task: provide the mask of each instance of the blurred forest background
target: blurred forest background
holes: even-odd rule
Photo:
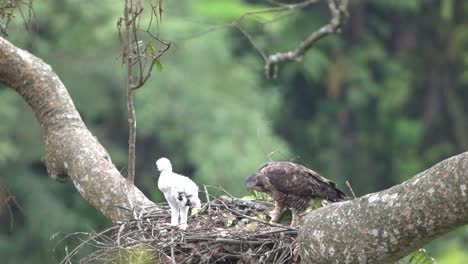
[[[468,2],[461,0],[393,0],[350,1],[350,18],[342,34],[324,38],[306,54],[303,63],[282,65],[277,80],[267,80],[263,73],[263,61],[243,35],[234,28],[218,26],[237,18],[245,12],[265,7],[268,1],[239,0],[164,1],[164,17],[160,28],[162,37],[177,45],[162,58],[163,71],[154,73],[151,81],[136,93],[137,133],[137,154],[136,185],[151,199],[160,202],[162,198],[156,187],[157,172],[153,162],[163,155],[172,160],[175,171],[191,176],[199,184],[221,185],[236,196],[245,196],[244,178],[267,160],[271,152],[274,160],[292,160],[310,167],[335,181],[347,192],[344,183],[349,180],[358,196],[384,189],[401,182],[447,157],[468,150]],[[122,1],[104,0],[34,0],[34,14],[26,31],[19,18],[9,27],[10,41],[38,56],[51,65],[65,84],[86,124],[108,150],[115,164],[125,174],[127,159],[128,126],[126,109],[125,70],[121,63],[119,41],[116,24],[123,11]],[[0,87],[0,185],[7,187],[18,203],[11,203],[13,222],[6,206],[0,210],[0,258],[2,263],[56,263],[63,254],[64,243],[57,246],[58,239],[50,239],[54,234],[104,228],[110,224],[76,192],[72,183],[60,184],[49,179],[40,160],[43,150],[41,131],[31,111],[19,96],[5,87]],[[285,17],[279,21],[263,25],[253,18],[244,24],[261,46],[272,52],[290,49],[311,32],[329,21],[327,6],[322,4]],[[468,228],[464,227],[431,243],[426,249],[440,264],[463,264],[468,260]]]

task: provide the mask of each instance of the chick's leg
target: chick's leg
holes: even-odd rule
[[[180,209],[180,224],[179,228],[183,230],[186,230],[187,226],[187,217],[189,208],[188,206],[184,206],[184,207]]]
[[[171,213],[171,224],[172,226],[176,226],[178,225],[179,217],[179,208],[176,207],[170,204],[168,205],[170,205]]]

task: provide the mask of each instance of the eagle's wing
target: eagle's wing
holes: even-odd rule
[[[260,169],[261,173],[267,177],[269,182],[274,188],[283,193],[288,193],[295,194],[299,196],[309,196],[311,192],[314,187],[319,187],[319,183],[310,175],[310,171],[302,169],[306,167],[304,167],[289,163],[285,162],[271,162],[266,164]]]
[[[329,199],[333,201],[344,199],[344,193],[337,189],[336,184],[322,176],[316,172],[304,166],[288,162],[269,162],[259,169],[268,179],[271,185],[279,191],[283,193],[292,194],[299,196],[306,197],[326,199]]]

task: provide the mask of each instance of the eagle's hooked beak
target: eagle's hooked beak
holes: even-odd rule
[[[248,191],[252,191],[250,190],[254,189],[255,185],[255,181],[254,180],[255,174],[253,174],[249,176],[246,179],[246,186]]]

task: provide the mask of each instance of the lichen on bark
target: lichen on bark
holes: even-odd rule
[[[392,263],[424,245],[433,239],[451,230],[468,223],[468,198],[463,186],[468,182],[468,152],[443,161],[429,169],[420,173],[403,183],[378,193],[369,194],[358,199],[330,205],[312,212],[306,216],[298,236],[301,243],[301,257],[307,263]]]

